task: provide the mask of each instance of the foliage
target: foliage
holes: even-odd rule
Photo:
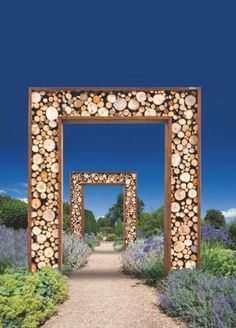
[[[84,238],[84,240],[91,249],[93,250],[95,247],[100,245],[100,241],[99,241],[94,233],[89,233],[91,234],[86,233],[83,238]]]
[[[195,270],[184,269],[182,270],[177,270],[170,274],[162,286],[162,290],[159,294],[161,307],[165,312],[171,316],[180,317],[190,323],[190,327],[223,328],[231,328],[235,327],[236,319],[236,280],[233,278],[215,277]]]
[[[74,271],[85,265],[88,257],[91,253],[91,249],[85,241],[74,234],[65,233],[63,237],[63,270],[66,271]]]
[[[207,224],[214,225],[218,230],[221,226],[225,226],[226,224],[226,222],[224,216],[221,211],[214,209],[208,209],[205,217],[205,221]]]
[[[115,250],[115,251],[120,252],[124,250],[124,241],[122,240],[116,240],[113,244],[113,246]]]
[[[206,272],[213,275],[221,275],[226,276],[235,275],[236,277],[236,257],[232,250],[230,249],[224,249],[220,243],[215,242],[215,243],[204,242],[202,243],[201,252],[201,271]]]
[[[14,268],[21,267],[27,267],[27,230],[19,229],[20,230],[15,230],[11,228],[7,228],[5,225],[0,225],[0,272],[3,272],[5,267],[10,267]]]
[[[118,237],[113,233],[108,233],[106,237],[105,238],[106,241],[113,241],[117,240]]]
[[[13,199],[8,196],[0,196],[0,225],[4,225],[15,229],[19,229],[21,228],[26,229],[28,225],[28,205],[24,202],[19,200]]]
[[[161,207],[151,212],[146,212],[141,214],[138,221],[138,231],[145,234],[146,237],[149,237],[159,232],[163,232],[164,230],[164,209],[165,208]]]
[[[111,219],[107,217],[100,217],[97,221],[97,223],[99,231],[101,231],[101,228],[108,227],[112,228],[110,227],[112,227]]]
[[[92,211],[85,209],[84,212],[84,232],[89,234],[92,233],[97,233],[97,222],[94,215]]]
[[[105,217],[110,219],[112,227],[113,226],[114,226],[116,222],[120,219],[123,221],[123,193],[120,193],[117,198],[117,200],[115,204],[109,209],[107,215],[106,213]],[[144,201],[138,198],[137,203],[137,214],[138,218],[140,217],[143,212],[144,206]]]
[[[84,210],[84,227],[85,233],[97,233],[97,223],[94,215],[92,211],[85,209]],[[65,232],[70,232],[70,204],[66,202],[64,203],[63,204],[63,228]]]
[[[63,301],[67,296],[68,291],[65,278],[55,270],[45,268],[35,273],[31,273],[24,271],[9,271],[0,276],[0,327],[7,328],[19,327],[26,328],[36,328],[55,312],[55,304]]]
[[[229,226],[229,232],[232,242],[232,246],[235,250],[236,248],[236,216],[231,222]]]
[[[63,230],[67,232],[69,232],[70,228],[70,204],[68,202],[64,202],[63,205]]]
[[[201,230],[202,240],[207,242],[210,243],[218,242],[222,244],[224,246],[228,246],[232,243],[229,232],[229,229],[226,227],[221,226],[219,230],[216,230],[215,226],[213,225],[212,225],[205,224],[201,226]]]
[[[118,219],[118,220],[115,225],[114,230],[115,235],[119,237],[122,236],[124,227],[123,223],[121,219]]]
[[[129,245],[122,255],[122,265],[124,272],[129,274],[133,274],[138,277],[145,279],[148,284],[154,285],[163,278],[164,272],[163,247],[163,235],[159,234],[151,237],[145,240],[138,239],[133,243]]]

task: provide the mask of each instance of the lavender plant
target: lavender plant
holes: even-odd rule
[[[196,270],[182,269],[184,270],[177,270],[168,276],[167,280],[163,283],[161,292],[157,293],[160,299],[160,305],[163,310],[171,316],[180,317],[189,322],[191,327],[224,328],[233,328],[236,324],[236,279],[234,278],[214,277]]]
[[[84,237],[83,237],[85,242],[87,243],[89,247],[93,250],[95,247],[100,245],[100,241],[97,238],[95,234],[96,233],[91,232],[93,233],[85,233]]]
[[[88,257],[91,253],[91,249],[88,245],[83,239],[84,238],[80,238],[73,234],[64,234],[63,239],[63,258],[64,270],[67,271],[74,271],[85,265]]]
[[[216,229],[214,225],[203,224],[201,228],[202,240],[209,243],[219,243],[223,245],[221,246],[227,246],[231,245],[232,241],[230,237],[229,229],[226,227],[221,226],[220,229]]]
[[[1,263],[5,263],[5,266],[9,266],[13,268],[22,267],[27,267],[27,234],[28,234],[27,230],[22,229],[16,230],[7,227],[3,225],[0,225],[0,259]]]
[[[145,279],[148,284],[154,285],[163,277],[164,273],[163,248],[163,234],[159,234],[148,238],[149,239],[144,240],[140,239],[136,241],[130,245],[128,247],[122,255],[122,264],[124,272],[129,274],[133,274],[137,276]]]

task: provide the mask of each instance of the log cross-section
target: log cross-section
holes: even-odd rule
[[[63,163],[63,129],[64,123],[93,124],[146,124],[161,123],[165,124],[165,242],[164,248],[166,273],[171,269],[199,266],[200,250],[200,220],[201,216],[200,199],[200,159],[201,129],[201,92],[199,88],[189,87],[115,88],[59,88],[31,88],[29,94],[29,172],[28,176],[29,212],[29,267],[31,271],[46,267],[57,267],[62,268],[62,245]]]
[[[80,237],[82,237],[84,233],[84,195],[83,186],[88,185],[119,185],[123,186],[123,212],[124,234],[124,243],[125,247],[136,239],[137,211],[137,176],[135,172],[72,172],[70,180],[70,217],[71,231]]]

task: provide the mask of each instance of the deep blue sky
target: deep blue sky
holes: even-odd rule
[[[199,1],[148,1],[143,2],[127,1],[100,1],[41,1],[35,4],[31,1],[1,3],[0,22],[1,45],[0,58],[0,121],[0,192],[7,192],[16,197],[26,197],[27,168],[27,87],[33,86],[202,86],[202,191],[203,213],[207,208],[215,207],[225,211],[231,208],[236,208],[236,150],[236,135],[235,131],[236,113],[235,91],[236,87],[236,72],[235,63],[236,53],[235,30],[236,30],[234,1],[221,2]]]
[[[164,125],[160,124],[113,125],[106,125],[102,124],[96,125],[65,125],[64,130],[64,191],[65,199],[69,199],[69,176],[71,171],[133,171],[137,172],[138,178],[138,196],[143,199],[147,210],[155,209],[163,204],[164,194]],[[107,210],[116,200],[117,194],[122,192],[122,188],[105,186],[97,187],[88,185],[85,189],[85,207],[91,209],[97,217],[105,214]]]

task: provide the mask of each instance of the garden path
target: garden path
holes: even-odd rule
[[[42,328],[123,328],[127,327],[134,328],[176,328],[185,326],[163,314],[157,306],[157,299],[155,289],[144,285],[138,280],[126,275],[121,272],[120,255],[113,250],[113,246],[111,242],[102,242],[100,246],[95,249],[93,253],[89,258],[88,264],[80,270],[70,275],[69,280],[69,299],[58,307],[58,314],[47,321]]]

